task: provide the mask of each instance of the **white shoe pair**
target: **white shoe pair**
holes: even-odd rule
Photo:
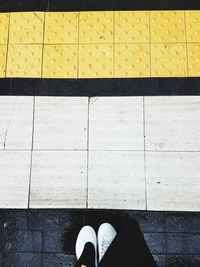
[[[112,225],[108,223],[102,223],[98,230],[97,236],[95,230],[90,226],[84,226],[79,233],[76,243],[76,248],[75,246],[77,261],[81,256],[85,246],[85,244],[89,242],[93,244],[95,249],[95,264],[97,267],[97,262],[100,262],[108,248],[117,234],[116,231]],[[98,261],[97,258],[97,247],[98,249]]]

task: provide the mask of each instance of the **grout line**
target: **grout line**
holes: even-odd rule
[[[41,63],[41,79],[43,76],[43,70],[44,56],[44,43],[45,39],[44,41],[45,37],[45,30],[46,24],[45,26],[46,16],[46,12],[44,12],[44,16],[43,29],[43,39],[42,48]]]
[[[33,149],[33,151],[43,151],[50,152],[54,151],[71,152],[88,151],[88,149]],[[151,152],[158,153],[200,153],[200,151],[180,151],[162,150],[145,150],[146,153],[153,153]],[[90,151],[107,152],[140,152],[144,152],[144,150],[109,150],[103,149],[105,150],[95,149],[90,149]],[[19,149],[13,148],[15,149],[8,148],[10,149],[6,149],[6,151],[29,151],[32,149]],[[0,148],[0,151],[4,151],[4,149]]]
[[[144,166],[145,182],[145,208],[147,211],[147,184],[146,169],[146,144],[145,140],[146,142],[145,137],[146,133],[145,124],[145,98],[143,95],[143,128],[144,144]]]
[[[180,42],[166,42],[162,41],[164,42],[115,42],[115,44],[122,45],[129,45],[127,44],[134,45],[141,45],[139,44],[148,45],[149,43],[152,44],[184,44],[187,42],[183,41],[185,42],[178,41]],[[19,42],[14,42],[9,44],[16,45],[41,45],[42,43],[40,42],[31,43],[29,42],[17,43]],[[80,43],[80,45],[113,45],[113,42],[97,43],[93,43],[83,42],[85,43]],[[60,43],[54,42],[56,43],[44,43],[46,46],[59,45],[76,45],[76,43]],[[196,44],[200,42],[191,41],[187,43],[191,43]]]
[[[115,76],[115,11],[113,11],[113,79]]]
[[[42,237],[42,248],[40,253],[41,253],[43,256],[45,252],[46,253],[44,250],[44,231],[42,228],[42,232],[40,229]],[[44,258],[45,257],[41,256],[41,267],[45,266],[44,265],[43,262],[44,264],[43,260],[44,262]]]
[[[9,18],[8,21],[8,29],[7,42],[7,46],[6,57],[5,72],[5,79],[7,76],[8,62],[8,53],[9,49],[10,37],[10,13],[8,13]]]
[[[162,152],[167,153],[199,153],[200,151],[191,151],[193,150],[189,151],[190,150],[186,151],[178,150],[177,151],[173,150],[175,151],[169,150],[146,150],[146,153],[151,152],[160,153],[164,153]]]
[[[152,67],[151,62],[152,64],[151,59],[151,49],[152,45],[151,40],[151,18],[150,20],[151,16],[151,12],[149,10],[149,56],[150,70],[149,77],[152,77]]]
[[[79,44],[80,40],[79,42],[80,36],[80,12],[78,12],[78,37],[77,52],[77,78],[79,78],[79,53],[80,49],[79,45],[81,44]]]
[[[90,107],[89,109],[90,105],[90,99],[88,96],[88,114],[87,129],[87,187],[86,191],[87,189],[86,194],[87,194],[86,203],[86,208],[88,208],[89,204],[88,206],[89,196],[89,115]]]
[[[164,211],[164,248],[165,262],[164,267],[166,267],[166,214]]]
[[[186,47],[186,55],[187,69],[187,77],[189,77],[189,61],[188,63],[189,60],[188,55],[189,57],[188,53],[188,49],[187,34],[186,19],[186,11],[184,11],[184,18],[185,24],[184,22],[185,28],[185,33]]]
[[[165,256],[171,255],[169,256],[174,255],[172,256],[180,255],[178,256],[184,255],[195,256],[199,256],[200,254],[200,253],[188,253],[180,252],[182,253],[174,252],[168,252],[165,254],[161,252],[152,253],[152,254],[157,255],[167,255]],[[38,253],[42,255],[46,254],[47,255],[66,255],[66,252],[59,251],[55,252],[50,252],[46,251],[41,253],[40,251],[33,252],[36,253]],[[32,232],[56,232],[56,230],[50,230],[52,231],[46,230],[39,230],[35,231],[29,230]],[[32,255],[33,251],[28,250],[23,250],[25,251],[20,251],[20,253],[31,253]],[[73,255],[74,257],[75,253],[72,251],[67,251],[67,255]],[[6,251],[6,253],[11,254],[17,251],[12,250],[10,251]],[[18,230],[21,232],[26,232],[26,230]],[[151,232],[154,233],[158,233],[156,232]],[[177,233],[176,231],[175,234]],[[146,235],[146,232],[145,233]]]
[[[31,152],[31,156],[30,169],[29,184],[28,200],[28,210],[30,207],[30,199],[31,189],[32,173],[32,166],[33,154],[33,150],[34,134],[35,118],[35,95],[33,98],[33,116],[32,131],[32,137]]]
[[[12,94],[13,80],[11,77],[10,89],[9,94],[10,92],[10,96],[14,96]]]

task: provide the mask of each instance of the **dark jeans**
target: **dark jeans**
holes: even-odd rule
[[[103,257],[99,264],[99,267],[157,267],[154,259],[148,247],[141,231],[139,225],[135,220],[131,219],[127,219],[123,226],[121,230],[117,235]],[[80,266],[78,263],[76,266]],[[87,267],[93,267],[92,265]]]

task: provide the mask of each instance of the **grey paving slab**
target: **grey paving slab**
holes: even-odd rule
[[[128,211],[129,216],[132,218],[137,220],[140,226],[141,230],[145,233],[151,232],[154,233],[164,232],[165,230],[165,214],[162,212],[157,212],[145,211],[141,213],[140,211]],[[175,217],[176,219],[176,216]]]
[[[165,252],[165,237],[164,233],[144,233],[144,237],[151,252],[157,254],[155,253],[159,253],[161,254]]]
[[[59,253],[63,253],[64,252],[63,246],[64,248],[63,239],[64,231],[44,231],[43,236],[43,252]]]
[[[20,150],[22,149],[31,150],[32,144],[32,140],[33,118],[33,103],[34,97],[16,96],[0,96],[0,150],[12,149],[15,150]]]
[[[2,247],[3,251],[8,252],[16,251],[21,252],[41,252],[42,250],[42,233],[38,231],[19,231],[15,230],[17,231],[10,231],[3,234],[3,238]]]
[[[200,231],[200,212],[196,213],[182,213],[180,212],[176,213],[172,213],[168,212],[170,213],[166,213],[166,231],[169,232],[177,232],[188,233],[186,232],[195,233],[199,233]]]
[[[146,154],[146,170],[147,192],[147,209],[150,210],[183,211],[200,211],[200,163],[200,152],[151,152],[147,151]]]
[[[29,184],[30,177],[31,155],[31,151],[9,151],[3,150],[5,151],[0,151],[0,208],[24,208],[24,209],[28,208],[28,204]]]
[[[173,255],[166,255],[166,267],[199,267],[200,265],[200,256],[198,255],[190,255],[182,254],[176,255],[177,254]]]
[[[34,131],[34,141],[33,148],[42,150],[43,149],[47,149],[51,150],[56,149],[68,150],[87,149],[87,136],[88,114],[88,97],[35,97],[35,108]]]
[[[65,230],[65,234],[71,232],[77,233],[79,230],[83,225],[83,219],[84,209],[83,211],[79,210],[78,212],[73,210],[71,211],[65,212],[65,210],[56,209],[38,210],[40,211],[33,209],[35,210],[30,210],[28,216],[28,229],[32,231],[36,230],[47,231],[60,231]]]
[[[86,208],[87,186],[87,151],[33,151],[33,157],[31,177],[30,207],[33,208]]]
[[[10,266],[19,267],[41,267],[42,265],[41,258],[41,254],[37,253],[22,253],[16,252],[10,253],[6,252],[8,253],[2,253],[2,267],[12,267]]]
[[[161,96],[159,97],[145,97],[145,142],[146,150],[167,151],[200,151],[200,141],[199,137],[200,133],[200,98],[193,96]]]
[[[166,252],[170,254],[200,254],[200,233],[196,234],[186,233],[188,234],[182,233],[167,233],[166,236]]]
[[[143,117],[143,97],[97,97],[95,98],[91,98],[89,102],[89,146],[90,150],[144,150],[144,140]]]
[[[89,208],[124,209],[146,209],[145,196],[145,184],[144,161],[144,152],[124,151],[89,151],[89,157],[88,188],[88,204]]]
[[[42,261],[42,266],[45,267],[58,267],[62,266],[63,267],[73,267],[75,264],[76,260],[74,255],[58,254],[43,254]]]

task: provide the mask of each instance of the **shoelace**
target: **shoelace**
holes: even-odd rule
[[[104,240],[103,241],[101,245],[101,259],[105,253],[110,245],[111,244],[110,241]]]

